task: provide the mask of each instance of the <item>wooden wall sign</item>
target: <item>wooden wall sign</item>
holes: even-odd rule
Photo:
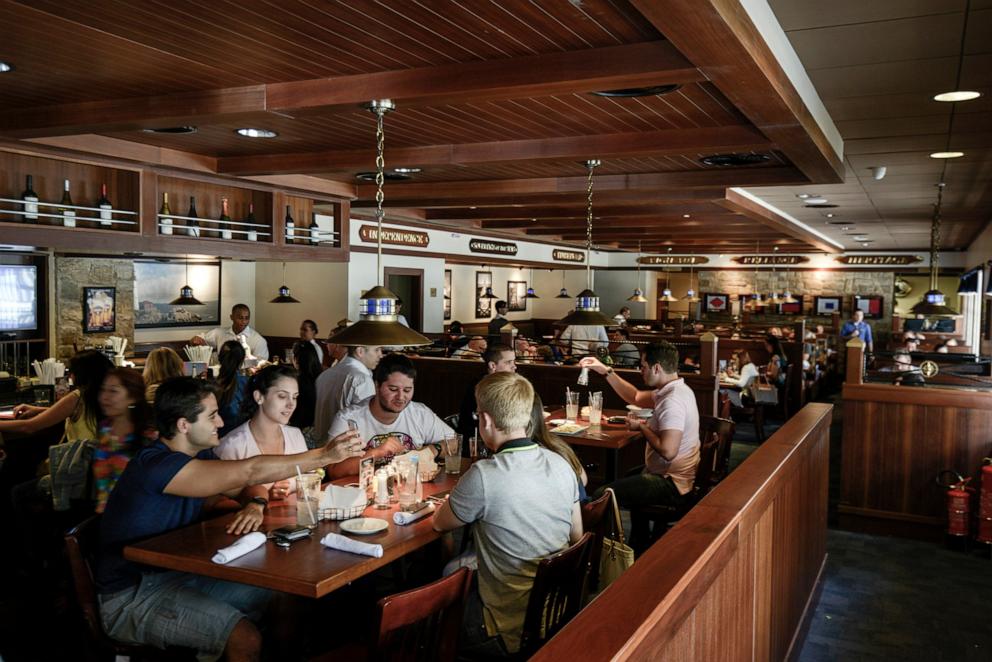
[[[428,233],[424,232],[409,230],[403,230],[388,228],[383,228],[382,239],[383,244],[423,247],[428,247],[430,239]],[[362,225],[359,230],[359,236],[362,241],[372,243],[376,243],[378,239],[377,227],[372,225]]]
[[[922,257],[917,255],[849,255],[836,257],[835,260],[841,263],[849,265],[893,266],[898,266],[914,264],[924,261]]]
[[[469,250],[474,253],[480,253],[504,255],[517,255],[518,248],[516,243],[473,238],[469,243]]]
[[[709,258],[702,256],[667,256],[642,256],[637,259],[637,262],[644,265],[694,265],[709,263]]]
[[[559,261],[581,263],[585,262],[585,255],[583,252],[577,251],[558,249],[554,249],[552,255],[553,259]]]
[[[808,262],[809,258],[805,256],[789,255],[770,255],[766,256],[758,255],[749,255],[747,256],[737,256],[731,259],[736,262],[743,265],[758,266],[766,265],[770,266],[779,265],[794,265]]]

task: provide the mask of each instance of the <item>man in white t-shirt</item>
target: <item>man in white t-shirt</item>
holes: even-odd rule
[[[641,373],[645,383],[654,390],[640,390],[622,378],[611,368],[591,357],[583,358],[579,364],[606,376],[608,382],[626,402],[654,410],[649,420],[632,415],[627,419],[630,429],[640,431],[646,439],[645,468],[642,473],[620,479],[609,485],[614,491],[621,507],[634,508],[650,505],[680,505],[692,488],[699,460],[699,415],[694,393],[677,374],[679,359],[677,349],[665,340],[646,345],[641,356]],[[632,524],[631,545],[643,544],[647,535],[647,522],[636,517]],[[597,491],[593,499],[602,494],[605,487]]]
[[[604,326],[594,325],[573,325],[565,328],[559,338],[560,345],[564,351],[570,351],[572,356],[583,356],[595,353],[601,347],[606,348],[610,342]]]
[[[365,454],[360,458],[354,458],[328,467],[329,477],[334,478],[358,474],[360,461],[368,457],[384,460],[396,455],[437,443],[454,434],[453,430],[425,405],[412,401],[416,370],[409,358],[399,354],[390,354],[380,361],[374,372],[375,394],[363,402],[338,412],[328,431],[330,437],[336,436],[340,430],[348,430],[350,420],[357,425],[361,438],[365,443]]]
[[[190,339],[190,344],[195,346],[204,345],[210,345],[216,352],[226,341],[235,340],[241,342],[241,337],[245,338],[242,344],[246,346],[246,353],[253,359],[268,360],[269,352],[265,338],[255,330],[249,327],[250,317],[250,309],[246,304],[240,303],[232,307],[230,318],[233,324],[229,327],[217,327],[203,334],[199,334]]]
[[[353,346],[347,348],[347,356],[330,369],[326,370],[319,375],[315,384],[316,388],[313,439],[322,441],[327,439],[327,432],[339,411],[355,405],[369,398],[375,391],[372,371],[376,368],[382,356],[382,348],[377,346]]]

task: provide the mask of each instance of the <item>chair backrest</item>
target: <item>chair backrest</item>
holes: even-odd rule
[[[716,433],[705,439],[701,439],[700,455],[692,490],[692,502],[696,503],[706,495],[712,486],[712,479],[715,460],[720,443],[720,438]]]
[[[94,640],[112,646],[112,643],[105,634],[102,627],[91,563],[99,545],[99,535],[100,515],[93,515],[67,532],[64,537],[65,543],[78,603],[81,608],[89,633]]]
[[[589,576],[589,587],[592,592],[598,588],[599,578],[599,566],[604,538],[614,534],[614,509],[611,501],[614,497],[612,489],[607,489],[600,498],[586,503],[581,506],[581,512],[583,531],[591,533],[593,537],[591,544]]]
[[[578,613],[586,580],[591,550],[592,533],[587,532],[571,547],[540,561],[529,599],[521,635],[520,656],[524,658],[531,656],[542,644],[553,636]]]
[[[463,567],[454,573],[430,584],[383,598],[377,603],[378,619],[377,638],[372,659],[410,661],[414,660],[452,662],[456,659],[458,635],[460,630],[465,599],[472,581],[472,571]]]
[[[735,424],[731,419],[706,416],[700,416],[700,422],[699,426],[701,445],[707,441],[711,441],[715,435],[718,441],[718,446],[716,450],[711,470],[710,483],[716,483],[723,479],[729,472],[729,462],[735,428]]]

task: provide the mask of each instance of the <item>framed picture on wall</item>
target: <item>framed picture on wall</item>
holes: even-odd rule
[[[452,301],[451,296],[451,287],[452,271],[449,269],[445,269],[444,272],[443,299],[443,320],[451,320]]]
[[[704,293],[702,297],[702,312],[707,313],[722,313],[727,312],[730,308],[730,295],[722,293]]]
[[[841,312],[841,297],[837,296],[814,296],[814,315],[829,316],[836,312]]]
[[[480,271],[476,273],[475,310],[475,318],[491,318],[492,300],[487,298],[482,298],[488,288],[492,288],[492,272]]]
[[[153,328],[216,325],[221,323],[220,311],[221,301],[220,291],[221,267],[220,262],[199,263],[134,261],[134,315],[136,328]],[[180,289],[186,284],[191,285],[195,297],[203,305],[193,306],[173,306],[168,303],[180,296]]]
[[[786,303],[780,304],[780,313],[784,315],[797,315],[802,314],[803,308],[803,296],[794,294],[791,296],[797,301],[794,303]]]
[[[883,317],[884,304],[884,297],[880,295],[855,295],[854,300],[854,310],[859,309],[863,311],[866,318],[871,319],[878,319]]]
[[[97,333],[114,332],[116,328],[116,318],[115,311],[116,287],[83,287],[83,333]]]
[[[507,295],[508,311],[525,311],[527,307],[527,298],[526,300],[527,285],[526,281],[508,281],[507,286]]]

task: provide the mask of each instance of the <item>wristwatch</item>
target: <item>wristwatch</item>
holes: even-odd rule
[[[613,368],[611,367],[609,367],[606,372],[604,376],[607,377],[608,377],[615,372]]]
[[[263,509],[267,507],[269,503],[268,499],[260,496],[252,496],[249,501],[260,505],[264,508]]]

